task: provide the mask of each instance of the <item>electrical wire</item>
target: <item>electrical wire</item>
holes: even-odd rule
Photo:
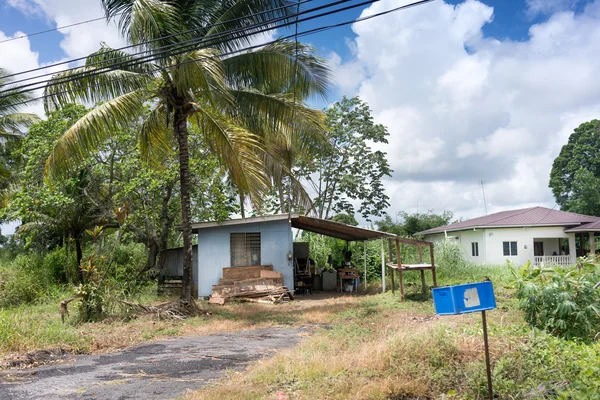
[[[103,64],[103,67],[90,71],[83,71],[67,77],[59,77],[57,81],[52,81],[48,84],[44,83],[40,86],[31,88],[41,82],[35,82],[18,86],[14,86],[15,83],[36,79],[46,76],[54,75],[54,73],[48,73],[40,75],[34,77],[12,82],[12,84],[9,95],[14,95],[14,91],[20,91],[17,93],[24,93],[37,90],[46,87],[61,84],[76,78],[80,79],[95,76],[105,72],[121,68],[126,68],[182,54],[194,50],[209,47],[224,43],[224,41],[217,41],[201,46],[198,45],[207,39],[216,39],[238,32],[243,32],[256,27],[265,26],[265,28],[250,33],[239,38],[253,36],[262,33],[292,25],[295,23],[290,21],[274,26],[273,23],[288,20],[295,15],[280,17],[247,27],[241,27],[234,30],[225,31],[211,36],[191,39],[177,44],[166,46],[163,48],[177,47],[178,51],[172,52],[166,50],[129,60],[122,63],[116,63],[109,65],[105,65],[109,61],[131,56],[121,56],[106,60],[99,61],[85,66],[87,68],[93,65]],[[382,0],[368,0],[356,4],[301,19],[298,23],[304,22],[345,11],[377,2]],[[295,14],[296,17],[352,1],[353,0],[337,0],[337,1],[300,12]],[[62,73],[75,70],[82,68],[77,67],[60,72]],[[6,93],[0,91],[0,99],[7,96],[1,96]],[[26,90],[21,90],[30,87]]]
[[[10,38],[0,41],[0,44],[12,41],[26,38],[39,35],[48,33],[62,29],[81,25],[102,20],[106,20],[105,16],[101,17],[78,22],[73,24],[65,25],[45,30],[22,35],[17,37]],[[116,13],[115,16],[122,14],[123,13]]]
[[[124,46],[119,48],[114,49],[114,51],[121,51],[146,45],[159,41],[196,32],[200,30],[215,27],[248,18],[245,16],[243,17],[239,17],[224,21],[205,27],[193,29],[164,36],[137,44]],[[76,62],[86,60],[89,56],[85,56],[67,60],[52,64],[46,65],[44,67],[40,67],[7,75],[3,78],[9,78],[42,70]],[[252,15],[256,16],[291,7],[296,5],[296,3],[267,10]],[[302,3],[313,1],[314,0],[304,0]]]
[[[318,33],[351,24],[361,22],[398,11],[414,7],[431,2],[436,0],[423,0],[374,14],[368,16],[315,28],[302,32],[298,33],[297,37],[302,37]],[[240,49],[214,56],[203,57],[210,59],[220,57],[226,57],[235,54],[252,50],[295,37],[297,34],[293,34],[264,43]],[[11,107],[29,103],[51,97],[72,92],[74,90],[65,90],[60,92],[44,95],[17,103],[11,105]],[[89,85],[83,88],[91,89],[89,88],[104,86],[112,83],[126,80],[128,78],[116,78],[102,83]],[[158,70],[168,70],[184,64],[200,61],[199,59],[192,59],[174,66],[159,67]],[[0,107],[2,109],[7,107]]]
[[[152,53],[145,56],[139,57],[127,62],[135,62],[135,65],[139,65],[143,61],[148,62],[170,57],[188,52],[193,49],[199,49],[196,45],[208,39],[215,39],[239,32],[243,32],[256,27],[267,26],[280,21],[294,17],[294,15],[279,17],[249,26],[234,29],[202,37],[194,38],[153,49],[146,50],[136,53],[115,57],[100,61],[87,64],[84,67],[88,68],[97,65],[103,65],[103,69],[111,69],[110,61],[120,60],[145,53]],[[38,79],[47,76],[55,75],[56,73],[51,72],[35,76],[14,81],[11,82],[11,91],[24,89],[39,83],[37,82],[16,86],[15,84]],[[301,12],[300,15],[309,13],[340,4],[348,2],[353,0],[338,0],[338,1]],[[241,37],[247,37],[271,30],[277,29],[285,25],[281,25],[248,34]],[[69,63],[83,59],[87,59],[89,56],[55,64],[41,68],[43,69],[62,64]],[[59,72],[63,73],[79,69],[83,67],[73,67]],[[208,29],[219,25],[218,24],[201,28]],[[82,75],[86,73],[97,72],[98,70],[79,73]],[[303,4],[314,0],[303,0]],[[234,20],[224,21],[220,24],[228,23]],[[124,48],[111,50],[117,52]],[[120,66],[118,62],[111,66]],[[174,47],[177,51],[169,52]],[[271,12],[275,10],[269,10],[262,13]],[[18,74],[4,76],[7,77],[14,76]],[[17,74],[28,73],[27,71]],[[30,90],[37,90],[37,87]],[[172,35],[162,37],[167,38]],[[218,41],[216,44],[223,43]],[[164,55],[166,57],[158,57]],[[4,93],[0,90],[0,94]]]

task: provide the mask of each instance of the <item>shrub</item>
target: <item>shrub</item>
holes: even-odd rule
[[[21,269],[15,269],[13,270],[0,272],[0,308],[8,307],[26,303],[31,303],[37,300],[43,293],[44,286],[42,281],[30,273]]]
[[[544,266],[532,266],[528,263],[517,272],[515,284],[517,291],[517,297],[520,301],[520,308],[525,312],[525,320],[533,327],[539,328],[564,339],[572,339],[593,340],[600,326],[600,293],[594,286],[600,279],[600,270],[596,258],[579,258],[576,268],[548,268]]]
[[[435,253],[434,253],[436,264],[443,268],[448,267],[455,267],[459,265],[465,264],[460,243],[453,240],[445,239],[444,241],[436,243],[434,249]]]

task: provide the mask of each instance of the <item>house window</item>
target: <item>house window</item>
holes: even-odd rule
[[[261,265],[261,238],[260,233],[230,233],[230,247],[231,267],[243,266]]]
[[[510,242],[506,241],[507,242],[503,242],[503,252],[504,256],[517,256],[517,242],[515,241]]]
[[[473,257],[477,257],[479,256],[478,243],[479,242],[473,242],[471,243],[472,251],[472,255]]]

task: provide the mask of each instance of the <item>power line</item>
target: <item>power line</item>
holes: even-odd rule
[[[73,24],[65,25],[45,30],[22,35],[17,37],[10,38],[0,41],[0,44],[12,41],[26,38],[39,35],[48,33],[62,29],[81,25],[102,20],[106,20],[106,17],[101,17],[78,22]],[[115,16],[121,14],[123,13],[116,13]]]
[[[196,32],[203,29],[213,28],[217,26],[226,24],[248,18],[245,16],[243,17],[239,17],[224,21],[204,27],[193,29],[164,36],[137,44],[129,45],[114,49],[114,51],[121,51],[146,45],[159,41]],[[85,60],[90,56],[86,56],[68,60],[67,60],[52,64],[16,73],[5,75],[4,78],[11,78],[16,76],[30,73],[71,63]],[[252,15],[255,16],[260,15],[280,10],[294,6],[297,4],[289,4],[288,5],[266,10]],[[304,0],[302,3],[313,1],[314,0]]]
[[[410,8],[434,1],[435,0],[423,0],[374,14],[368,16],[315,28],[302,32],[298,33],[297,37],[302,37],[351,24],[361,22],[401,10]],[[275,43],[295,37],[297,34],[293,34],[264,43],[244,48],[213,56],[203,57],[206,59],[211,59],[219,57],[226,57],[234,54],[248,51]],[[50,97],[72,92],[74,90],[65,90],[60,92],[50,94],[46,94],[41,96],[11,105],[16,106],[29,103]],[[123,81],[129,78],[116,78],[105,82],[86,86],[87,89],[103,86],[116,82]],[[200,61],[200,59],[193,59],[171,66],[159,67],[158,70],[168,70],[184,64]],[[371,2],[381,1],[375,0]],[[5,108],[0,106],[0,109]]]
[[[102,69],[110,68],[122,64],[118,63],[110,64],[113,60],[120,60],[142,54],[153,52],[153,53],[129,61],[139,65],[141,61],[154,61],[160,59],[162,54],[170,57],[184,53],[192,49],[197,49],[196,45],[208,39],[215,39],[229,35],[238,32],[243,32],[256,27],[267,26],[276,22],[283,21],[295,15],[274,18],[260,23],[245,27],[238,28],[202,37],[189,39],[181,42],[122,56],[119,56],[96,62],[84,65],[84,67],[91,67],[97,65],[103,65]],[[11,91],[23,89],[40,83],[36,82],[18,86],[14,86],[15,83],[25,82],[56,74],[51,72],[11,82]],[[309,13],[341,4],[352,0],[338,0],[338,1],[303,11],[299,15]],[[37,70],[78,61],[89,58],[89,56],[62,62],[36,69]],[[237,18],[202,28],[207,29],[223,24],[241,19]],[[275,27],[257,32],[252,32],[253,35],[292,24],[288,24]],[[134,46],[127,46],[110,50],[115,53]],[[73,67],[59,72],[61,73],[76,70],[82,67]],[[31,70],[6,76],[4,77],[8,77],[30,72],[35,70]],[[283,8],[283,7],[262,12],[263,14]],[[154,41],[160,40],[174,36],[170,35],[162,38],[154,39]],[[303,0],[301,3],[309,2],[314,0]],[[177,52],[169,52],[170,49],[175,49]],[[24,92],[40,89],[39,87]],[[97,70],[84,73],[99,72]],[[184,34],[184,32],[176,35]]]
[[[18,91],[18,93],[24,93],[69,82],[77,78],[81,79],[94,76],[120,68],[127,68],[173,56],[185,53],[193,49],[199,49],[217,45],[224,42],[220,41],[200,46],[201,43],[207,39],[216,39],[233,33],[246,31],[249,27],[241,27],[234,30],[227,31],[214,35],[214,38],[208,37],[190,39],[186,41],[173,45],[165,46],[165,48],[174,47],[178,48],[176,52],[171,52],[164,50],[155,54],[150,54],[137,58],[104,66],[91,71],[85,71],[79,72],[71,76],[59,77],[58,80],[47,83],[43,83],[39,86],[31,88],[32,86],[39,85],[39,81],[19,86],[12,86],[10,90],[10,94],[1,96],[7,92],[0,92],[0,99],[6,97],[14,95],[14,91]],[[264,28],[241,37],[247,37],[295,24],[296,22],[290,21],[274,26],[273,23],[287,20],[295,15],[279,17],[250,27],[251,28],[265,26]],[[366,1],[304,18],[297,21],[299,23],[308,21],[377,2],[382,0],[366,0]],[[348,2],[352,0],[339,0],[334,2],[297,13],[296,16],[307,14]],[[88,67],[92,65],[105,64],[114,59],[121,59],[128,56],[121,56],[110,59],[97,62],[84,67]],[[22,80],[20,82],[39,78],[45,76],[54,75],[51,73],[46,73],[35,77]],[[62,73],[79,69],[79,67],[60,72]],[[28,87],[30,89],[21,90]]]

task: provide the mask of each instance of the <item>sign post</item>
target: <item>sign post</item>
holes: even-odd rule
[[[482,315],[482,319],[487,378],[488,384],[488,395],[490,400],[493,400],[493,394],[488,340],[486,311],[491,310],[496,308],[496,303],[494,295],[493,286],[491,281],[452,286],[435,288],[432,289],[435,308],[438,315],[454,315],[481,311]]]

